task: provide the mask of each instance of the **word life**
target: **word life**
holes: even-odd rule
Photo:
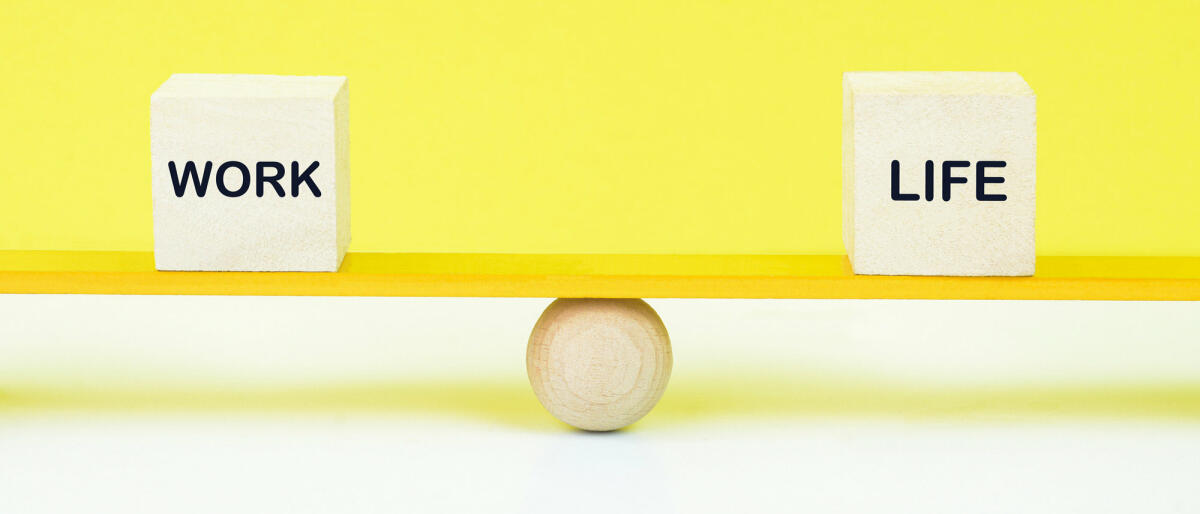
[[[986,192],[986,185],[1004,183],[1005,179],[1001,176],[988,176],[986,171],[990,168],[1002,168],[1006,166],[1006,161],[978,161],[975,166],[975,200],[983,202],[1001,202],[1007,200],[1007,194],[990,194]],[[958,168],[971,168],[971,161],[943,161],[941,167],[941,196],[943,201],[950,201],[952,196],[952,184],[968,184],[968,177],[953,175],[953,169]],[[891,197],[892,201],[919,201],[922,196],[916,193],[902,193],[900,182],[900,162],[894,159],[891,163],[891,181],[890,185]],[[935,165],[933,160],[927,160],[925,164],[924,182],[924,200],[933,202],[935,195],[935,186],[939,181],[935,180]]]

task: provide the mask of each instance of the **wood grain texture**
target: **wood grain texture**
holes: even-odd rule
[[[1200,257],[1105,257],[1039,256],[1034,277],[935,277],[855,275],[842,255],[559,255],[525,254],[389,254],[349,253],[338,273],[155,272],[153,254],[146,252],[0,251],[0,293],[29,294],[112,294],[467,297],[618,298],[981,299],[992,300],[1200,300]]]
[[[670,342],[665,326],[652,308],[641,299],[558,299],[547,308],[533,329],[527,348],[527,370],[532,387],[541,404],[558,419],[580,429],[595,431],[608,431],[622,428],[645,416],[660,399],[670,376],[672,361]]]
[[[350,243],[349,109],[346,77],[198,74],[174,74],[151,97],[151,164],[156,268],[163,270],[213,271],[337,271]]]
[[[846,72],[843,81],[843,240],[856,273],[878,275],[1031,276],[1035,270],[1036,152],[1036,97],[1027,83],[1016,73],[976,72]],[[947,184],[948,177],[961,181]]]

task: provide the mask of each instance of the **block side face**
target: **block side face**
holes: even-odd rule
[[[854,95],[856,140],[854,166],[856,203],[854,272],[862,274],[908,275],[1032,275],[1034,266],[1035,166],[1036,143],[1034,101],[1033,97],[937,95]],[[1005,161],[1004,168],[987,168],[985,175],[1003,177],[1004,182],[985,184],[986,195],[1006,194],[1006,201],[978,201],[977,165],[979,161]],[[943,200],[943,164],[946,160],[970,162],[968,167],[952,168],[951,175],[968,179],[966,184],[950,184],[951,200]],[[892,200],[891,161],[900,162],[899,192],[921,196],[916,202]],[[926,200],[925,161],[934,161],[934,199]]]
[[[338,260],[341,261],[348,249],[351,239],[351,195],[349,115],[348,84],[344,83],[341,88],[333,103],[335,132],[336,178],[336,213],[335,228],[337,236],[337,242]]]
[[[242,271],[336,271],[339,258],[334,222],[336,211],[335,167],[336,161],[334,117],[330,101],[305,98],[191,98],[155,97],[151,104],[151,160],[156,268],[165,270]],[[276,162],[284,168],[277,183],[263,182],[263,196],[258,196],[259,163]],[[306,183],[299,179],[313,163],[318,163],[309,177],[320,196]],[[280,170],[266,165],[262,172],[267,177],[278,175]],[[199,196],[198,182],[206,185],[204,196]],[[186,170],[191,160],[194,171],[190,176]],[[170,171],[172,161],[177,172],[173,177]],[[230,193],[223,195],[218,182]],[[206,182],[203,176],[206,168],[210,171]]]
[[[847,77],[844,75],[843,82],[842,152],[842,200],[843,222],[842,232],[845,251],[853,264],[854,257],[854,115],[853,94]]]
[[[1031,155],[1030,166],[1030,205],[1027,219],[1022,222],[1027,223],[1026,229],[1030,235],[1029,248],[1030,255],[1028,265],[1028,273],[1020,273],[1021,276],[1031,275],[1035,274],[1036,247],[1037,179],[1036,175],[1037,147],[1037,117],[1036,96],[1032,95],[1021,99],[1017,104],[1019,108],[1018,114],[1022,117],[1017,122],[1029,125],[1030,134],[1028,144]]]
[[[1033,91],[1020,75],[1014,72],[850,72],[845,75],[855,94],[866,95],[981,95],[1032,96]]]

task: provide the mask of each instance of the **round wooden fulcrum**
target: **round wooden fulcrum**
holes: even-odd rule
[[[655,311],[641,299],[558,299],[547,308],[534,327],[527,348],[527,372],[536,397],[550,413],[565,423],[588,431],[608,431],[625,427],[646,415],[659,400],[668,381],[672,365],[670,342],[665,326]]]

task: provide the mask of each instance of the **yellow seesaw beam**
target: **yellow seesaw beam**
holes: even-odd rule
[[[926,277],[853,275],[845,256],[769,255],[687,256],[657,255],[426,254],[394,254],[350,253],[337,273],[267,272],[155,272],[152,252],[0,251],[0,293],[359,296],[459,297],[757,298],[907,299],[1174,300],[1200,300],[1200,257],[1039,257],[1034,277]]]

